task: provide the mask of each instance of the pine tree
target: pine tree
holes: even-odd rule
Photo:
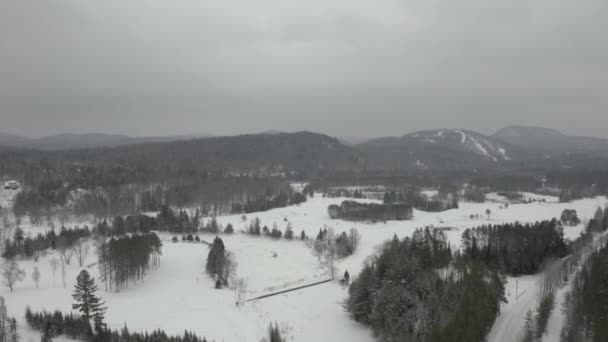
[[[7,310],[4,298],[0,296],[0,342],[5,342],[7,341],[8,333],[8,325],[7,323],[8,319]]]
[[[45,326],[43,335],[41,337],[41,342],[52,342],[52,338],[54,334],[54,330],[52,325],[50,321],[47,321]]]
[[[209,252],[207,260],[206,269],[207,273],[212,276],[218,276],[218,280],[222,276],[224,267],[226,260],[225,246],[221,238],[217,237],[214,240],[212,247]]]
[[[287,225],[286,230],[284,235],[286,239],[291,240],[294,238],[294,234],[291,223],[289,222]]]
[[[270,324],[269,327],[268,332],[269,338],[269,342],[282,342],[286,341],[282,338],[277,322],[275,325]]]
[[[102,328],[103,321],[106,308],[100,298],[96,296],[98,288],[95,284],[94,280],[86,270],[82,270],[78,276],[74,292],[72,296],[77,303],[72,305],[72,308],[79,310],[82,314],[84,319],[90,324],[91,319],[93,319],[96,329],[98,330]]]
[[[13,318],[9,320],[9,331],[8,342],[18,342],[19,339],[17,331],[17,323],[15,318],[13,316]]]

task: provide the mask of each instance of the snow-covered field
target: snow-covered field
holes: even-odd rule
[[[170,242],[171,235],[161,234],[164,243],[160,269],[151,272],[143,283],[132,284],[128,290],[119,293],[101,292],[109,308],[105,319],[112,328],[120,328],[126,323],[131,331],[141,331],[159,328],[176,335],[187,329],[217,341],[261,341],[270,322],[279,322],[287,333],[289,341],[335,341],[372,342],[373,337],[367,328],[352,321],[341,307],[348,291],[334,282],[245,304],[236,308],[233,290],[213,290],[213,283],[203,271],[209,247],[203,244]],[[606,198],[585,199],[566,204],[556,203],[554,198],[546,203],[514,204],[505,209],[501,202],[473,203],[460,203],[459,209],[436,213],[414,212],[415,218],[410,221],[390,221],[386,223],[359,223],[331,220],[327,213],[327,206],[344,200],[339,198],[324,198],[318,195],[301,205],[247,215],[245,222],[240,215],[221,216],[217,220],[224,225],[232,223],[236,231],[244,230],[251,219],[258,217],[263,225],[271,227],[275,222],[283,231],[289,220],[297,237],[303,229],[308,236],[314,237],[323,226],[332,227],[337,234],[356,227],[363,238],[356,253],[338,263],[339,272],[346,270],[355,277],[365,260],[375,252],[376,247],[395,234],[400,238],[411,235],[416,228],[427,226],[455,228],[447,233],[451,244],[458,247],[463,229],[484,224],[518,221],[527,222],[558,217],[565,208],[575,208],[582,219],[591,218],[597,207],[606,205]],[[238,275],[247,279],[251,295],[263,293],[265,288],[298,281],[313,282],[324,278],[316,259],[301,241],[277,241],[266,238],[251,237],[237,233],[231,236],[222,236],[227,249],[235,254],[239,264]],[[2,287],[0,293],[6,299],[10,315],[16,316],[23,330],[25,323],[22,317],[27,304],[37,311],[42,309],[70,311],[72,302],[71,295],[76,276],[80,269],[75,259],[67,268],[66,289],[62,287],[61,271],[57,271],[55,287],[48,260],[54,256],[50,254],[41,258],[37,264],[43,276],[38,290],[30,276],[35,262],[23,259],[18,263],[28,273],[25,281],[16,285],[14,293]],[[522,318],[499,319],[494,330],[519,332],[523,322]],[[92,251],[84,265],[92,273],[97,275],[96,256]],[[581,233],[582,226],[565,228],[566,236],[573,239]],[[520,290],[533,286],[525,277],[518,280]],[[517,310],[517,301],[511,301],[502,311]],[[515,294],[510,279],[507,296],[511,299]],[[24,336],[35,339],[37,335],[30,332]],[[211,241],[213,236],[201,235],[204,240]],[[34,230],[25,225],[26,233]],[[471,215],[478,215],[479,219],[470,219]],[[485,214],[488,208],[491,212],[489,217]]]

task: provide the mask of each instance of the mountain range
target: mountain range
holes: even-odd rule
[[[127,145],[157,142],[166,142],[188,140],[200,138],[211,137],[209,134],[202,134],[159,137],[135,137],[124,135],[97,133],[74,134],[70,133],[56,135],[38,138],[31,138],[0,132],[0,146],[18,148],[52,151],[57,150],[84,149],[107,147],[115,147]]]
[[[309,132],[288,133],[273,131],[245,135],[212,137],[206,135],[163,137],[132,137],[124,135],[96,134],[65,134],[42,138],[32,139],[6,134],[0,134],[0,145],[5,149],[22,148],[40,152],[53,151],[87,160],[152,160],[159,162],[178,159],[182,160],[194,159],[206,165],[215,165],[230,168],[263,168],[280,164],[289,167],[321,169],[384,170],[467,169],[541,165],[552,167],[568,167],[568,163],[578,165],[583,162],[588,164],[608,160],[608,140],[591,137],[569,136],[554,130],[540,127],[512,126],[501,129],[493,135],[486,135],[467,129],[439,129],[414,132],[398,137],[384,137],[357,143],[344,143],[344,139],[337,139],[321,134]],[[78,149],[87,149],[86,153],[79,153]]]

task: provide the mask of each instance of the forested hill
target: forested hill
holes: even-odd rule
[[[111,148],[101,148],[55,151],[25,150],[0,150],[0,170],[5,174],[20,174],[18,169],[26,166],[45,167],[56,171],[60,169],[71,168],[76,165],[81,168],[110,169],[121,169],[139,173],[139,176],[164,178],[168,175],[194,176],[203,173],[226,174],[231,173],[255,176],[264,176],[280,174],[309,176],[343,170],[353,171],[361,167],[363,159],[358,151],[342,144],[336,139],[325,135],[307,132],[296,133],[260,134],[206,138],[172,142],[136,144]]]

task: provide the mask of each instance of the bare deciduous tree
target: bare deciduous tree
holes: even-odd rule
[[[233,283],[235,283],[236,273],[236,271],[238,267],[238,263],[235,258],[234,254],[230,252],[226,252],[225,255],[225,260],[222,269],[222,278],[227,285],[229,281]]]
[[[65,259],[62,259],[61,262],[61,268],[62,278],[63,288],[66,288],[66,263]]]
[[[88,243],[82,239],[79,239],[76,243],[74,248],[76,252],[80,268],[81,267],[83,266],[89,251],[89,247],[90,247]]]
[[[32,278],[35,282],[36,283],[36,287],[39,288],[39,283],[41,275],[39,270],[37,266],[34,266],[34,268],[32,274]]]
[[[13,288],[16,283],[23,280],[25,277],[25,272],[19,268],[18,264],[14,261],[7,261],[3,263],[0,269],[0,273],[3,279],[5,285],[9,287],[10,291],[13,291]]]
[[[54,288],[56,285],[55,278],[56,280],[56,271],[57,271],[59,266],[59,262],[56,258],[52,258],[49,262],[51,268],[53,272],[53,284]]]

